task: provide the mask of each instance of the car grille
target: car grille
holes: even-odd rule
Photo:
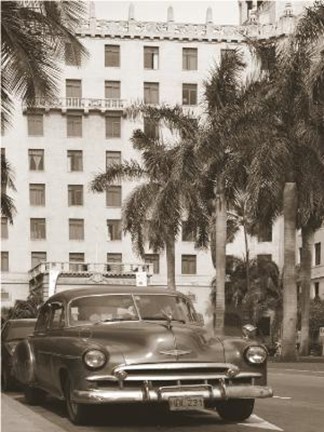
[[[96,381],[98,387],[108,387],[137,388],[142,387],[144,383],[153,389],[163,387],[172,386],[207,385],[217,386],[221,380],[227,383],[235,382],[236,385],[240,385],[253,384],[255,379],[260,377],[261,373],[240,372],[235,378],[229,378],[225,373],[234,366],[230,364],[217,364],[201,363],[197,364],[187,363],[161,363],[157,364],[126,365],[115,368],[113,376],[107,379],[103,376],[96,380],[94,376],[92,381]],[[121,374],[125,374],[124,379],[117,379]]]

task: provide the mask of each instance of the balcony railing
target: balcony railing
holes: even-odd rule
[[[38,108],[46,110],[44,111],[55,110],[60,110],[63,112],[70,110],[81,110],[86,113],[90,111],[98,111],[103,112],[117,110],[123,110],[126,106],[126,100],[114,98],[112,99],[84,98],[72,97],[67,98],[55,98],[50,100],[46,100],[43,98],[36,98],[35,102],[33,106],[29,106],[23,102],[23,112],[25,112],[30,108]]]
[[[135,276],[137,272],[146,272],[148,276],[153,275],[153,264],[149,263],[118,263],[114,262],[110,263],[95,263],[73,262],[42,262],[29,271],[29,276],[30,280],[35,278],[40,275],[48,273],[51,271],[57,271],[68,276],[84,276],[99,273],[107,277],[115,277],[119,276],[123,277],[128,276]]]

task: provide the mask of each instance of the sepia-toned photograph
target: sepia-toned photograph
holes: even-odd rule
[[[324,0],[295,1],[217,0],[211,1],[1,0],[1,431],[11,432],[322,432],[324,425]]]

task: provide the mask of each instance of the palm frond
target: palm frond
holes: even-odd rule
[[[117,181],[126,180],[132,180],[144,178],[147,174],[146,170],[135,160],[131,160],[129,161],[124,161],[121,163],[115,163],[108,167],[105,172],[96,174],[94,178],[90,184],[90,189],[94,192],[104,192],[109,185],[113,184]]]

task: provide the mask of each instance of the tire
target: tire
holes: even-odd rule
[[[24,391],[25,401],[30,405],[39,405],[43,402],[45,397],[46,397],[46,393],[43,391],[34,387],[29,386],[25,386]]]
[[[234,421],[236,422],[246,420],[252,414],[254,407],[254,399],[234,399],[232,400],[222,401],[217,403],[216,408],[218,413],[221,418],[227,421]]]
[[[65,381],[64,389],[64,393],[66,402],[66,408],[68,416],[71,422],[76,425],[82,425],[86,423],[87,415],[86,409],[87,407],[86,405],[74,402],[72,400],[73,387],[70,379],[67,377]]]
[[[1,373],[1,388],[3,392],[9,391],[13,389],[13,381],[12,377],[11,377],[8,369],[6,368],[8,367],[3,367]]]

